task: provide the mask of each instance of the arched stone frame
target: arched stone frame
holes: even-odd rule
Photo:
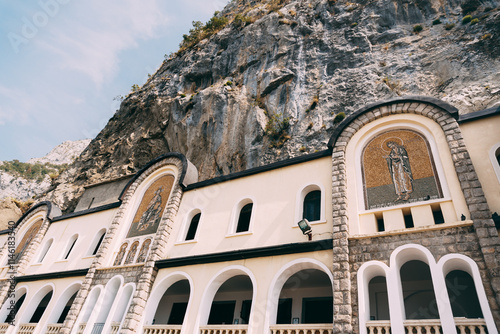
[[[52,247],[54,239],[55,238],[51,238],[45,242],[42,248],[40,248],[40,251],[35,255],[36,261],[36,263],[42,263],[47,256],[48,253]]]
[[[55,305],[52,309],[47,321],[48,324],[54,324],[57,322],[70,298],[79,290],[82,284],[81,280],[74,282],[64,290],[57,300]]]
[[[474,282],[474,286],[478,297],[482,313],[489,333],[495,333],[496,329],[495,322],[488,301],[484,287],[482,283],[482,280],[477,263],[467,256],[460,254],[447,254],[440,259],[437,264],[437,268],[442,271],[444,279],[452,270],[460,270],[469,274],[472,278]]]
[[[134,293],[136,289],[135,283],[130,282],[121,287],[118,292],[116,296],[115,301],[107,321],[111,325],[114,323],[120,323],[119,331],[123,323],[126,313],[130,306],[132,299]]]
[[[284,285],[289,278],[300,271],[307,269],[316,269],[325,273],[331,281],[332,287],[332,295],[334,296],[336,291],[332,272],[325,264],[315,259],[309,258],[299,258],[288,263],[281,267],[279,271],[276,273],[271,282],[267,302],[267,306],[265,314],[265,329],[269,332],[269,326],[276,323],[279,296]]]
[[[26,307],[22,307],[19,311],[21,315],[16,323],[17,328],[20,324],[28,323],[31,318],[42,300],[48,293],[52,292],[51,298],[41,318],[37,325],[37,328],[42,328],[46,325],[48,316],[47,314],[47,310],[50,310],[52,305],[54,304],[55,289],[55,285],[52,283],[47,283],[37,290],[31,298],[28,294],[22,306],[26,305]]]
[[[499,184],[500,182],[500,165],[497,159],[497,157],[500,153],[500,143],[497,143],[490,149],[489,154],[490,159],[494,170],[497,177]]]
[[[252,326],[255,316],[257,289],[256,279],[253,273],[246,267],[239,265],[231,265],[221,270],[217,273],[214,276],[209,282],[203,294],[199,307],[198,315],[196,319],[195,330],[194,332],[199,332],[199,327],[207,324],[212,303],[217,292],[224,283],[231,278],[238,275],[245,275],[251,280],[252,286],[252,300],[253,301],[251,308],[248,329],[248,334],[252,334],[254,330]]]
[[[119,251],[116,254],[114,259],[113,266],[118,266],[122,265],[124,261],[126,256],[129,243],[126,241],[120,245]]]
[[[96,250],[96,248],[99,244],[99,248],[104,240],[104,239],[99,243],[100,239],[105,237],[107,230],[106,228],[101,228],[96,234],[90,245],[90,246],[86,252],[87,256],[94,256],[97,254],[98,250],[99,249]],[[96,252],[94,253],[95,250]]]
[[[348,256],[349,252],[347,239],[350,232],[347,194],[346,157],[346,147],[353,136],[363,127],[377,119],[391,115],[400,114],[417,114],[428,118],[436,122],[445,134],[445,140],[450,150],[454,169],[460,181],[460,193],[469,192],[465,200],[471,218],[480,241],[481,249],[488,271],[493,277],[500,267],[496,260],[498,253],[489,251],[491,243],[488,229],[494,228],[494,224],[474,167],[468,153],[464,140],[457,122],[458,116],[458,109],[444,102],[434,98],[418,96],[408,96],[386,101],[374,103],[362,108],[351,114],[335,128],[328,145],[332,153],[332,186],[335,190],[332,194],[333,213],[334,246],[337,250],[334,254],[334,262],[342,266],[348,266]],[[351,332],[352,311],[347,311],[338,317],[334,314],[334,322],[342,324],[333,333]],[[351,287],[350,271],[341,274],[338,278],[346,282],[340,292],[350,293]],[[334,296],[334,303],[352,310],[351,305],[343,300]],[[497,304],[500,305],[500,291],[498,285],[492,284]]]
[[[201,222],[203,218],[202,209],[197,207],[191,210],[186,214],[180,230],[179,229],[179,234],[178,234],[176,243],[190,243],[197,242],[197,237],[198,233],[195,234],[195,238],[191,240],[186,240],[186,237],[192,220],[197,214],[201,214],[200,219],[197,230],[198,231]]]
[[[12,296],[7,296],[7,298],[0,309],[0,318],[2,322],[0,323],[5,323],[10,312],[9,307],[11,306],[11,302],[12,298],[9,298]],[[28,295],[29,290],[29,286],[25,285],[18,286],[14,293],[14,302],[17,302],[23,295],[25,296],[25,300],[23,301],[23,305],[21,305],[21,309],[25,304],[26,300],[26,298]],[[20,311],[16,316],[16,318],[19,318]],[[16,319],[15,324],[19,323]],[[20,308],[19,311],[21,310]]]
[[[383,118],[375,120],[366,125],[353,135],[346,148],[346,161],[348,165],[346,172],[346,181],[347,187],[354,190],[346,193],[349,204],[349,230],[353,234],[364,234],[358,218],[358,214],[416,206],[424,204],[429,205],[436,203],[450,202],[453,206],[444,212],[446,221],[457,221],[460,214],[465,214],[466,218],[470,216],[464,196],[460,186],[460,182],[455,172],[451,154],[444,133],[436,122],[421,115],[407,114],[400,115],[389,115]],[[385,132],[395,130],[395,129],[408,130],[416,132],[426,139],[429,145],[430,153],[433,157],[436,175],[442,190],[442,198],[420,202],[402,203],[385,208],[366,210],[364,200],[364,188],[362,172],[360,167],[362,163],[361,155],[363,150],[372,139]],[[369,233],[374,233],[373,228],[368,227]],[[444,170],[453,171],[448,173]]]
[[[367,334],[366,322],[369,320],[370,314],[369,285],[371,279],[378,276],[386,277],[387,291],[389,291],[389,287],[394,285],[396,283],[388,281],[394,277],[389,275],[389,267],[385,264],[379,261],[367,261],[359,269],[357,275],[358,297],[359,331],[360,334]],[[401,305],[394,306],[390,303],[392,299],[388,298],[390,315],[390,319],[394,319],[401,314],[395,312]],[[395,333],[395,328],[391,331]]]
[[[191,302],[193,298],[193,291],[194,287],[192,278],[186,273],[181,271],[176,271],[171,273],[161,280],[152,291],[146,305],[144,313],[143,322],[143,326],[152,324],[155,315],[160,302],[163,296],[168,289],[174,284],[182,280],[187,280],[189,284],[190,290],[187,309],[186,310],[186,315],[190,310],[191,306]]]
[[[72,329],[71,333],[75,333],[79,332],[79,327],[84,324],[86,324],[85,328],[84,333],[91,333],[85,331],[91,326],[87,326],[88,323],[96,317],[96,313],[93,312],[94,308],[100,308],[100,303],[97,302],[102,300],[100,297],[104,289],[102,285],[98,285],[93,287],[82,306],[81,311],[78,316],[75,322],[76,324]],[[93,315],[93,319],[89,319],[92,317]]]
[[[230,223],[228,227],[227,236],[251,234],[255,220],[256,200],[251,196],[246,196],[238,200],[236,205],[234,206],[231,214],[231,218]],[[252,208],[248,231],[236,232],[237,227],[241,211],[247,204],[252,204]]]
[[[303,206],[306,195],[312,191],[317,190],[321,191],[320,208],[320,220],[316,221],[310,221],[311,224],[326,223],[326,194],[324,186],[319,182],[314,183],[309,183],[301,187],[301,191],[297,193],[296,199],[295,212],[295,218],[291,225],[294,227],[298,227],[297,223],[302,220],[303,214]]]
[[[145,179],[138,179],[135,189],[132,186],[127,190],[131,192],[129,201],[124,207],[124,212],[121,221],[123,225],[120,229],[119,233],[113,239],[115,246],[112,248],[116,248],[116,242],[121,241],[120,248],[124,241],[130,241],[130,245],[137,237],[131,238],[127,238],[127,235],[135,215],[142,201],[144,195],[153,183],[162,177],[169,175],[174,177],[173,185],[170,191],[167,202],[161,215],[160,226],[162,223],[163,218],[167,211],[172,198],[173,193],[178,185],[178,177],[179,171],[175,165],[165,165],[151,172],[151,174],[145,175]],[[119,249],[119,248],[112,252],[113,256],[108,260],[113,262]],[[139,237],[148,237],[146,235]]]

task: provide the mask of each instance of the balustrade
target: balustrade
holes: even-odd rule
[[[421,320],[408,320],[404,321],[405,334],[442,334],[441,323],[440,319],[423,319]],[[481,319],[454,318],[457,331],[457,334],[488,334],[485,321]],[[368,334],[391,334],[390,320],[380,320],[378,321],[368,321],[366,325]]]
[[[62,324],[49,324],[47,325],[47,329],[45,333],[46,334],[56,334],[60,332],[58,331],[62,328]]]
[[[181,332],[182,326],[180,325],[149,325],[143,327],[143,334],[180,334]]]
[[[332,334],[333,328],[333,324],[301,324],[297,325],[287,324],[282,325],[271,325],[270,328],[272,334]]]
[[[248,329],[248,325],[207,325],[205,326],[200,326],[200,333],[203,334],[247,334]]]
[[[32,334],[34,331],[37,325],[37,323],[30,323],[26,324],[21,324],[18,329],[17,334]]]

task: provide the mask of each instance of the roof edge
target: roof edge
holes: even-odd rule
[[[368,112],[376,108],[383,106],[390,105],[398,103],[410,103],[414,102],[419,103],[425,103],[430,104],[443,110],[447,112],[454,118],[457,120],[459,119],[459,113],[457,108],[443,101],[433,97],[423,96],[403,96],[405,97],[396,98],[369,104],[348,115],[335,129],[332,134],[328,143],[328,147],[331,151],[338,138],[344,129],[350,124],[357,118],[363,114]]]

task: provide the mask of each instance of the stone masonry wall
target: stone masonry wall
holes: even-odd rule
[[[495,319],[498,328],[500,324],[500,309],[495,302],[495,294],[489,283],[488,273],[479,244],[479,240],[476,234],[473,226],[465,226],[461,227],[452,227],[439,230],[433,230],[395,235],[379,236],[368,238],[349,240],[349,253],[350,272],[352,280],[351,291],[351,296],[353,312],[353,325],[354,333],[359,333],[358,315],[357,274],[358,270],[364,262],[373,260],[380,261],[389,266],[389,260],[393,251],[400,246],[408,244],[418,244],[427,248],[433,255],[436,262],[446,254],[457,253],[467,256],[476,262],[480,271],[487,297],[490,301],[491,310]]]
[[[457,121],[448,112],[429,102],[396,101],[392,104],[385,104],[368,109],[348,124],[337,138],[332,149],[332,186],[334,259],[333,264],[334,278],[340,282],[334,288],[334,333],[352,333],[355,316],[352,314],[351,287],[354,281],[351,276],[351,272],[341,270],[346,266],[350,252],[348,241],[347,195],[345,165],[346,165],[345,154],[347,145],[354,134],[368,123],[388,115],[410,113],[421,115],[435,121],[442,129],[445,135],[459,181],[473,221],[474,227],[478,240],[479,248],[483,257],[487,275],[485,281],[492,291],[496,302],[490,296],[490,307],[497,310],[500,303],[500,241],[480,183],[469,155]]]

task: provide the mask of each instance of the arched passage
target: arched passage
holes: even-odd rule
[[[183,323],[189,300],[190,294],[190,287],[188,279],[184,279],[176,282],[167,289],[160,300],[154,316],[153,323],[156,324],[179,325]]]
[[[49,317],[48,322],[49,324],[58,323],[63,323],[75,298],[77,293],[81,286],[81,282],[77,282],[68,287],[62,294],[53,309]]]
[[[20,323],[38,323],[41,319],[52,298],[54,288],[52,284],[48,284],[43,287],[29,300],[27,300],[28,303],[26,308],[20,318]]]
[[[268,320],[270,324],[290,323],[333,323],[333,277],[330,270],[322,263],[313,259],[299,259],[289,263],[282,268],[275,277],[272,282],[268,300],[269,316]]]
[[[175,302],[183,303],[186,302],[188,307],[192,296],[190,292],[192,291],[192,280],[188,275],[182,272],[175,272],[162,279],[154,289],[151,294],[145,309],[144,322],[145,325],[158,324],[168,324],[172,311],[172,307]],[[178,315],[174,317],[178,318],[180,311],[176,311]],[[176,306],[177,309],[182,308],[182,306]],[[172,321],[176,321],[173,318]]]

